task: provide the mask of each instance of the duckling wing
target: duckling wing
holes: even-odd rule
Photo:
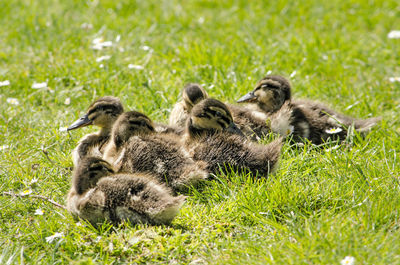
[[[235,123],[244,134],[249,137],[249,139],[256,141],[268,134],[271,130],[268,119],[267,114],[260,117],[256,115],[249,109],[245,107],[237,106],[228,104],[227,106],[232,113],[233,118]]]
[[[249,171],[256,175],[257,174],[267,176],[277,159],[272,155],[270,148],[259,144],[252,143],[250,144],[244,141],[242,137],[234,135],[227,135],[222,133],[206,137],[200,140],[191,151],[195,160],[204,160],[208,165],[208,170],[216,175],[221,169],[225,172],[230,172],[229,167],[235,170],[244,171]],[[277,152],[280,153],[280,147]]]

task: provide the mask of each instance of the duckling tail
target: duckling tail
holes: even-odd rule
[[[280,137],[278,138],[267,145],[266,146],[265,155],[269,162],[270,173],[274,173],[278,167],[279,158],[280,158],[281,151],[283,144],[283,137]]]
[[[354,125],[356,131],[363,134],[364,133],[368,133],[376,124],[382,120],[382,117],[375,117],[371,118],[362,120],[357,120]]]

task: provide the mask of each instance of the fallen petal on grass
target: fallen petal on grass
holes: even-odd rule
[[[108,60],[112,57],[110,55],[106,55],[104,56],[103,56],[96,58],[96,62],[101,62],[107,60]]]
[[[63,233],[56,232],[54,235],[50,236],[49,236],[45,238],[47,243],[52,243],[55,239],[60,238],[64,237],[63,236]]]
[[[144,69],[144,67],[140,65],[129,64],[128,67],[129,69],[142,70]]]
[[[34,89],[38,89],[45,88],[47,87],[47,82],[38,83],[34,82],[32,85],[33,90]]]

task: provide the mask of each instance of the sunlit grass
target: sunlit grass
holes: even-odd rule
[[[126,108],[143,111],[156,121],[165,122],[185,82],[202,83],[210,95],[224,101],[233,102],[250,89],[268,72],[290,77],[295,97],[305,97],[319,100],[346,114],[358,117],[383,116],[382,124],[363,139],[357,135],[338,147],[333,144],[321,149],[307,144],[303,147],[284,145],[279,171],[267,179],[254,180],[249,176],[235,173],[217,176],[215,181],[199,190],[193,190],[181,212],[170,226],[123,225],[115,228],[105,223],[98,231],[82,221],[78,223],[65,211],[38,199],[0,196],[0,264],[23,263],[44,264],[81,262],[85,263],[282,264],[338,264],[347,256],[355,257],[355,264],[400,264],[399,227],[400,193],[399,188],[400,83],[393,78],[400,76],[400,39],[387,37],[391,31],[400,29],[400,8],[397,1],[292,1],[258,2],[229,0],[225,1],[32,1],[5,1],[0,9],[0,170],[0,191],[27,192],[44,195],[63,204],[70,186],[72,160],[70,154],[80,137],[94,129],[88,128],[68,133],[62,130],[82,114],[93,99],[107,94],[120,97]]]

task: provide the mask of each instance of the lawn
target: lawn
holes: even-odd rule
[[[400,136],[400,82],[391,82],[390,77],[400,76],[400,39],[388,38],[388,32],[400,29],[400,6],[397,0],[377,1],[315,1],[259,1],[165,0],[161,1],[61,0],[4,1],[0,5],[0,155],[0,264],[109,264],[138,263],[191,264],[339,264],[347,255],[355,258],[354,264],[400,264]],[[170,226],[124,225],[117,227],[106,225],[97,230],[84,222],[75,222],[68,212],[42,200],[29,197],[18,198],[7,196],[2,192],[30,192],[34,195],[42,195],[64,204],[70,186],[72,161],[71,152],[80,138],[96,128],[86,128],[68,133],[63,130],[80,116],[94,99],[105,94],[120,97],[126,109],[141,110],[156,121],[165,122],[185,83],[196,82],[203,84],[211,96],[227,102],[233,102],[254,87],[255,83],[267,73],[279,74],[290,78],[295,97],[319,100],[346,114],[358,117],[383,116],[382,122],[364,138],[356,135],[340,146],[318,149],[309,144],[297,149],[285,143],[278,171],[267,179],[255,181],[250,176],[233,173],[219,178],[202,189],[192,191],[180,213]]]

